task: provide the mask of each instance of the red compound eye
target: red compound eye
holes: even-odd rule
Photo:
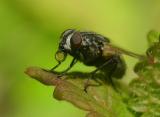
[[[81,32],[75,32],[72,37],[70,41],[71,41],[71,47],[76,48],[80,48],[82,41],[82,37],[80,33]]]

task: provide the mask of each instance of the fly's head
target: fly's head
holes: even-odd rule
[[[102,56],[102,52],[103,46],[107,43],[109,43],[109,40],[105,37],[99,34],[92,32],[83,32],[72,29],[69,29],[65,31],[61,34],[61,41],[60,41],[58,50],[56,54],[56,59],[59,63],[60,62],[64,61],[67,55],[68,54],[69,54],[78,60],[86,64],[92,63],[98,58]]]
[[[58,50],[55,56],[56,60],[59,62],[63,62],[65,59],[67,55],[68,54],[72,55],[76,55],[76,54],[81,46],[82,46],[82,42],[83,40],[81,35],[80,32],[72,29],[69,29],[67,30],[62,33],[60,39],[61,37],[61,41],[60,41]]]

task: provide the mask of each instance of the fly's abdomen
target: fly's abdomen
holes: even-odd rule
[[[120,58],[117,60],[117,65],[114,72],[113,73],[113,77],[120,78],[122,78],[124,75],[126,71],[126,64],[123,58],[122,57],[118,57]]]

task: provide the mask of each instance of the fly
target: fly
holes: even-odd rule
[[[65,74],[79,61],[83,63],[88,66],[95,66],[96,68],[95,70],[91,72],[91,78],[93,78],[95,74],[99,71],[101,71],[106,74],[109,78],[108,79],[113,87],[115,87],[113,81],[112,82],[112,77],[117,78],[122,78],[125,73],[126,69],[126,65],[124,59],[122,58],[122,54],[125,54],[134,57],[134,58],[143,59],[145,58],[145,56],[137,54],[134,53],[117,47],[111,44],[109,39],[106,37],[101,35],[94,32],[84,32],[72,29],[67,29],[69,30],[66,30],[61,34],[59,46],[58,50],[55,55],[55,58],[58,62],[58,64],[50,70],[52,71],[56,68],[66,59],[68,53],[70,55],[74,58],[73,59],[68,68],[61,73],[61,77]],[[85,84],[84,90],[86,91],[86,90],[89,85],[89,78]]]

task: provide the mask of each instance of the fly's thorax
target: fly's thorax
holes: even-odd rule
[[[95,61],[96,63],[96,60],[102,56],[102,49],[104,45],[106,42],[102,41],[100,43],[100,40],[95,40],[98,38],[88,38],[84,36],[83,39],[82,44],[79,50],[79,57],[78,57],[80,61],[81,61],[85,64],[88,65],[92,65]]]

